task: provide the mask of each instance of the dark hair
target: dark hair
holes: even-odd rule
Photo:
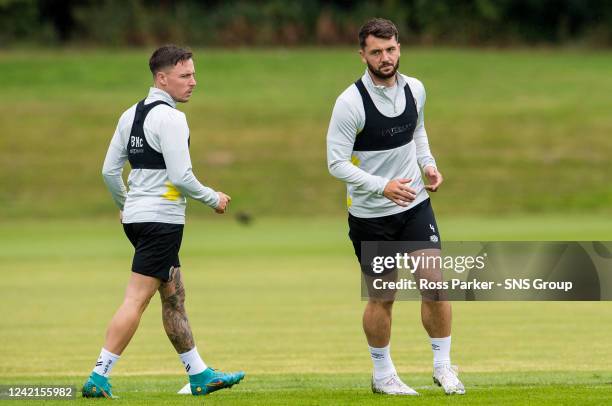
[[[149,66],[152,73],[154,75],[161,70],[168,67],[173,67],[179,62],[188,60],[192,58],[192,52],[187,49],[181,48],[174,45],[165,45],[155,50],[149,60]]]
[[[386,19],[380,18],[374,18],[365,23],[359,30],[359,43],[361,48],[365,48],[366,38],[370,35],[379,38],[390,39],[394,36],[397,42],[399,37],[398,31],[396,27],[392,21]]]

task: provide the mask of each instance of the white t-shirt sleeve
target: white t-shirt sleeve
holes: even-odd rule
[[[382,195],[385,187],[389,180],[382,177],[373,175],[368,173],[354,165],[351,160],[355,139],[357,134],[360,129],[359,122],[359,115],[355,108],[341,97],[337,99],[334,107],[327,134],[327,157],[328,169],[331,175],[344,182],[358,187],[371,193]]]
[[[127,149],[127,138],[123,137],[122,133],[125,129],[122,124],[124,118],[123,115],[118,124],[109,146],[104,162],[102,172],[103,178],[112,196],[113,200],[119,209],[123,210],[127,194],[127,190],[122,178],[123,167],[128,158]]]
[[[424,123],[424,109],[426,98],[425,90],[423,84],[419,81],[415,79],[415,97],[419,105],[417,124],[414,133],[413,138],[415,142],[417,159],[420,168],[423,169],[427,166],[431,166],[436,167],[436,163],[429,146],[428,139]]]
[[[201,184],[193,174],[188,145],[189,130],[185,116],[182,112],[168,109],[167,114],[163,116],[160,125],[159,133],[160,147],[166,166],[167,175],[171,183],[175,186],[186,196],[202,202],[212,208],[216,208],[219,202],[218,194],[212,189]]]

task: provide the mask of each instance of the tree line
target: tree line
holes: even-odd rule
[[[501,46],[544,45],[569,45],[604,47],[612,46],[612,1],[602,0],[382,0],[375,1],[315,0],[227,0],[223,1],[167,0],[0,0],[0,47],[17,46],[24,44],[57,45],[143,46],[171,42],[193,46],[283,46],[306,45],[355,45],[358,28],[371,17],[390,18],[399,27],[401,43],[416,45]]]

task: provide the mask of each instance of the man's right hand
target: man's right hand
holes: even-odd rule
[[[399,179],[394,179],[388,182],[383,192],[383,195],[395,203],[400,206],[406,207],[411,202],[415,200],[416,196],[416,191],[407,185],[412,181],[412,179],[398,178]]]
[[[222,192],[217,192],[217,193],[219,197],[219,202],[216,208],[215,207],[215,212],[218,214],[224,214],[226,211],[231,200],[231,197],[227,195]]]

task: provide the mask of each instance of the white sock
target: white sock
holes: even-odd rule
[[[379,380],[387,377],[391,375],[396,373],[396,370],[391,359],[390,352],[390,344],[385,347],[381,348],[377,348],[369,346],[368,345],[369,349],[373,363],[374,369],[374,379]]]
[[[430,338],[433,355],[433,363],[434,367],[446,365],[450,365],[451,336],[440,338]]]
[[[198,374],[202,372],[207,369],[207,366],[202,359],[199,354],[196,346],[193,349],[185,353],[179,354],[179,356],[183,364],[188,375],[193,375]]]
[[[120,356],[112,353],[103,348],[102,347],[99,357],[93,370],[93,372],[108,378],[115,363],[119,360]]]

